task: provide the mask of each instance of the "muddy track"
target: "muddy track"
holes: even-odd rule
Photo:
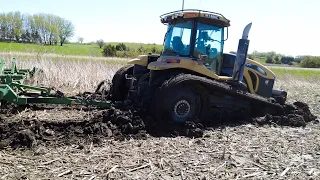
[[[209,127],[216,127],[223,124],[210,123],[200,124],[202,123],[188,122],[181,124],[163,121],[161,122],[156,122],[152,119],[141,112],[137,112],[134,108],[126,107],[121,109],[96,110],[93,117],[86,117],[81,120],[55,121],[47,121],[23,119],[14,122],[2,119],[0,119],[0,149],[5,147],[20,148],[20,147],[31,148],[37,146],[37,144],[45,143],[49,145],[78,144],[80,148],[84,147],[78,142],[87,142],[99,144],[102,138],[112,138],[116,140],[121,140],[133,138],[136,139],[145,139],[150,136],[163,137],[173,137],[177,136],[196,137],[202,137],[205,130]],[[291,126],[295,127],[304,126],[309,122],[315,121],[316,117],[312,115],[307,104],[300,102],[295,103],[283,106],[284,114],[274,115],[266,114],[260,117],[248,117],[245,119],[236,119],[231,115],[220,118],[224,125],[230,125],[236,123],[252,123],[260,126],[268,124],[268,125]],[[1,109],[0,113],[9,115],[13,114],[22,107],[10,106],[5,110]],[[31,106],[30,109],[36,109],[37,106]],[[38,107],[40,109],[46,107]]]

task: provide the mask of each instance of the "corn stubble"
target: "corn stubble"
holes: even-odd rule
[[[240,178],[263,179],[311,179],[316,179],[320,177],[320,128],[319,124],[309,124],[305,127],[283,127],[275,125],[256,126],[252,124],[241,124],[236,126],[220,126],[205,132],[203,138],[169,137],[149,137],[145,140],[135,139],[125,139],[121,141],[108,138],[94,139],[87,141],[80,139],[76,142],[70,143],[49,145],[42,142],[33,148],[24,150],[8,148],[0,151],[0,178],[7,179],[69,178],[82,179],[205,179],[235,179]],[[86,91],[93,91],[95,86],[102,80],[111,78],[115,72],[123,64],[115,63],[107,63],[93,60],[81,61],[70,61],[43,59],[34,60],[31,59],[17,62],[21,67],[26,68],[37,66],[45,72],[33,82],[39,85],[57,87],[71,94]],[[298,100],[309,104],[311,112],[319,118],[320,106],[320,84],[308,79],[289,79],[285,76],[279,76],[277,80],[276,86],[288,91],[288,101],[293,102]],[[13,121],[20,119],[33,119],[47,121],[74,120],[93,117],[95,112],[77,109],[54,108],[56,109],[33,111],[27,109],[20,111]],[[50,135],[55,132],[44,129],[42,131]]]
[[[43,72],[39,73],[32,79],[31,84],[36,85],[47,87],[53,87],[58,88],[67,92],[67,93],[71,93],[89,91],[94,91],[94,89],[101,80],[111,79],[116,70],[117,70],[127,61],[123,59],[102,59],[93,57],[90,59],[83,59],[82,60],[83,56],[76,60],[72,60],[61,58],[61,60],[49,57],[45,56],[40,58],[36,60],[24,55],[16,60],[17,64],[19,68],[31,68],[35,67],[39,68],[43,70]],[[11,60],[6,59],[6,64],[10,65]],[[23,59],[23,57],[28,57],[27,59]]]

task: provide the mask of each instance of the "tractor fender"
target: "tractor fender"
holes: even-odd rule
[[[137,57],[139,58],[132,59],[127,62],[127,64],[131,64],[135,65],[134,64],[142,66],[147,66],[148,64],[148,55],[141,55],[139,56]]]

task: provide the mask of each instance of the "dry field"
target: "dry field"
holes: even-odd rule
[[[20,53],[0,53],[0,58],[4,58],[9,69],[11,66],[12,58],[16,58],[16,62],[19,68],[30,68],[37,67],[42,69],[44,73],[39,75],[35,79],[35,83],[38,85],[48,87],[55,87],[59,89],[62,89],[68,93],[69,92],[76,93],[80,91],[93,91],[96,85],[101,81],[105,79],[109,79],[113,77],[114,72],[127,62],[127,59],[115,58],[96,57],[78,56],[66,56],[54,54],[42,54]]]
[[[75,143],[41,143],[30,149],[14,149],[8,148],[0,150],[0,179],[148,179],[320,179],[320,124],[310,123],[305,127],[294,128],[277,126],[258,126],[245,124],[222,125],[210,130],[206,131],[204,137],[195,139],[183,137],[149,137],[145,140],[127,139],[123,141],[107,138],[100,139],[99,143],[85,141],[79,138]],[[19,66],[29,68],[35,66],[42,68],[44,72],[42,76],[37,79],[38,84],[46,86],[55,86],[70,94],[86,91],[93,91],[96,84],[103,79],[110,79],[115,71],[121,66],[123,60],[90,60],[67,61],[63,60],[52,60],[48,57],[30,57],[18,61]],[[292,102],[297,100],[308,103],[312,112],[319,117],[320,113],[320,78],[308,79],[291,78],[289,74],[278,77],[276,86],[288,91],[289,101]],[[1,116],[0,121],[32,118],[47,121],[53,121],[88,118],[96,112],[79,109],[67,109],[59,107],[52,109],[41,109],[32,111],[27,109],[9,117]]]

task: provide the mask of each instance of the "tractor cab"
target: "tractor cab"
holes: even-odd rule
[[[242,88],[253,94],[268,98],[272,95],[275,75],[270,69],[255,61],[247,59],[247,55],[249,44],[248,36],[252,24],[250,23],[244,28],[242,37],[239,41],[237,52],[236,54],[223,53],[224,41],[228,38],[224,36],[228,34],[228,28],[231,22],[222,15],[218,13],[201,10],[187,9],[167,13],[160,16],[161,22],[167,26],[167,31],[164,37],[163,49],[161,55],[141,55],[137,58],[130,60],[127,64],[134,64],[133,73],[136,76],[150,72],[150,77],[149,82],[153,82],[157,77],[161,77],[172,74],[169,72],[180,73],[180,72],[198,75],[209,79],[228,83]]]
[[[182,59],[191,59],[195,61],[203,61],[203,64],[210,70],[217,74],[220,74],[221,68],[221,64],[223,56],[223,49],[225,29],[230,25],[228,20],[220,14],[212,12],[199,10],[183,10],[179,11],[176,11],[162,15],[160,17],[162,22],[168,26],[164,41],[163,47],[162,56],[178,56]]]

